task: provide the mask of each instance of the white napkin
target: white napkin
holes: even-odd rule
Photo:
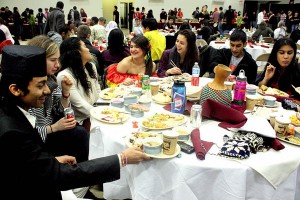
[[[236,132],[240,130],[245,131],[253,132],[265,137],[276,138],[276,134],[274,130],[266,118],[260,116],[256,116],[252,115],[251,116],[247,116],[248,119],[246,123],[240,128],[228,128],[232,131]]]
[[[285,149],[278,151],[271,149],[266,152],[258,152],[257,154],[253,154],[247,159],[243,160],[239,160],[239,162],[250,167],[266,178],[275,189],[279,186],[281,182],[285,180],[289,175],[299,167],[300,161],[300,147],[284,143]]]

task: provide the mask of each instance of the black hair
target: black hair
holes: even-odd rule
[[[65,25],[61,27],[58,31],[58,32],[61,36],[63,32],[66,33],[68,33],[70,31],[70,27],[67,25]]]
[[[188,44],[187,48],[187,52],[184,61],[184,62],[189,64],[187,66],[191,67],[195,64],[194,63],[198,61],[198,50],[196,44],[196,36],[194,32],[189,29],[185,29],[178,32],[178,36],[181,35],[183,35],[186,39]],[[192,71],[188,69],[187,69],[187,71]],[[176,39],[177,41],[177,38]]]
[[[141,35],[135,35],[131,40],[131,42],[135,43],[137,46],[143,50],[144,54],[146,57],[145,63],[146,65],[146,69],[145,74],[151,76],[152,76],[153,63],[152,61],[151,52],[150,43],[148,39],[145,36]]]
[[[190,29],[190,27],[189,23],[185,22],[182,22],[181,27],[180,25],[179,30]]]
[[[40,9],[39,7],[38,12],[42,12],[43,11],[41,7]]]
[[[124,51],[125,46],[123,40],[124,42],[124,34],[121,29],[114,29],[110,31],[108,38],[108,45],[107,49],[109,50],[110,54],[115,54],[124,53],[123,49]],[[126,56],[125,54],[124,56]]]
[[[13,13],[16,13],[18,9],[18,7],[14,7],[13,9]]]
[[[56,5],[57,8],[63,9],[64,7],[64,3],[62,1],[58,1]],[[51,8],[51,7],[50,6],[50,8]]]
[[[91,63],[87,62],[83,67],[80,50],[81,48],[80,38],[76,37],[72,37],[65,40],[64,40],[60,46],[60,50],[61,56],[60,55],[61,65],[61,70],[63,70],[69,68],[73,74],[76,80],[80,80],[76,82],[79,86],[80,83],[83,88],[84,88],[84,92],[88,95],[90,94],[91,88],[91,84],[88,80],[87,78],[87,74],[85,73],[84,68],[85,67],[88,72],[89,76],[94,79],[97,79],[96,74]]]
[[[92,22],[93,20],[95,24],[98,24],[99,19],[98,18],[94,16],[94,17],[91,18]]]
[[[116,6],[113,7],[117,10],[119,8]]]
[[[72,9],[77,10],[77,7],[75,6],[72,7],[74,8]]]
[[[247,39],[247,35],[246,34],[243,30],[235,29],[231,35],[230,36],[230,41],[243,41],[241,42],[245,43]]]
[[[29,82],[34,78],[25,76],[19,77],[7,75],[3,74],[0,81],[0,97],[1,101],[5,100],[7,102],[17,105],[22,106],[23,103],[20,97],[13,95],[9,89],[9,86],[12,84],[16,84],[17,88],[20,89],[26,96],[30,91],[28,90]]]
[[[293,82],[294,81],[300,81],[298,80],[294,80],[293,75],[295,75],[295,73],[299,73],[297,68],[296,70],[296,67],[295,60],[297,52],[297,47],[295,43],[289,38],[284,38],[277,40],[274,45],[268,60],[269,63],[276,67],[275,73],[273,77],[270,79],[269,83],[271,83],[276,80],[278,80],[278,86],[280,90],[284,91],[288,91],[288,89]],[[277,54],[280,48],[286,45],[291,46],[294,52],[294,55],[290,64],[285,69],[285,71],[279,80],[280,73],[281,75],[282,68],[278,62],[277,58]]]
[[[157,22],[155,18],[147,18],[143,20],[142,21],[142,26],[146,29],[148,27],[150,31],[155,30],[157,30],[158,26]]]
[[[206,26],[208,26],[209,22],[208,24],[208,20],[203,20],[199,23],[202,25],[202,24]]]
[[[223,7],[219,7],[219,10],[223,10]]]

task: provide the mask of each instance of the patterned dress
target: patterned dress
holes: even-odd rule
[[[232,95],[230,90],[227,88],[223,90],[218,90],[211,88],[207,83],[202,90],[200,97],[200,105],[202,105],[206,99],[211,99],[215,100],[225,105],[230,107],[232,99]]]

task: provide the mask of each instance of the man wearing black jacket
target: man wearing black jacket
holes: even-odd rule
[[[256,62],[252,57],[244,48],[247,44],[246,39],[247,38],[245,33],[241,30],[236,30],[231,34],[230,39],[230,49],[225,48],[214,51],[214,55],[209,55],[209,71],[212,72],[214,67],[219,64],[223,64],[231,68],[232,70],[232,75],[238,76],[240,70],[243,69],[245,72],[246,77],[247,75],[247,82],[252,84],[255,82],[257,74],[257,67],[258,69]],[[210,73],[210,77],[214,77],[214,73]]]
[[[0,166],[1,199],[22,199],[26,196],[32,200],[62,200],[60,191],[75,188],[93,185],[116,180],[120,178],[120,168],[127,164],[136,163],[150,158],[134,147],[124,150],[120,155],[113,155],[79,163],[77,163],[74,157],[66,155],[55,157],[46,152],[43,142],[39,134],[34,128],[36,119],[28,113],[28,109],[32,107],[42,107],[45,102],[45,96],[50,94],[50,90],[46,83],[47,79],[46,54],[45,49],[33,46],[19,45],[10,45],[3,48],[1,65],[2,71],[2,77],[0,83],[0,159],[3,161]],[[14,191],[18,187],[18,192]]]

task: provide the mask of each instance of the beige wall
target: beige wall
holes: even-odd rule
[[[105,17],[107,21],[108,22],[113,20],[113,15],[114,7],[116,4],[119,8],[118,4],[118,0],[102,0],[103,13],[103,17]]]

